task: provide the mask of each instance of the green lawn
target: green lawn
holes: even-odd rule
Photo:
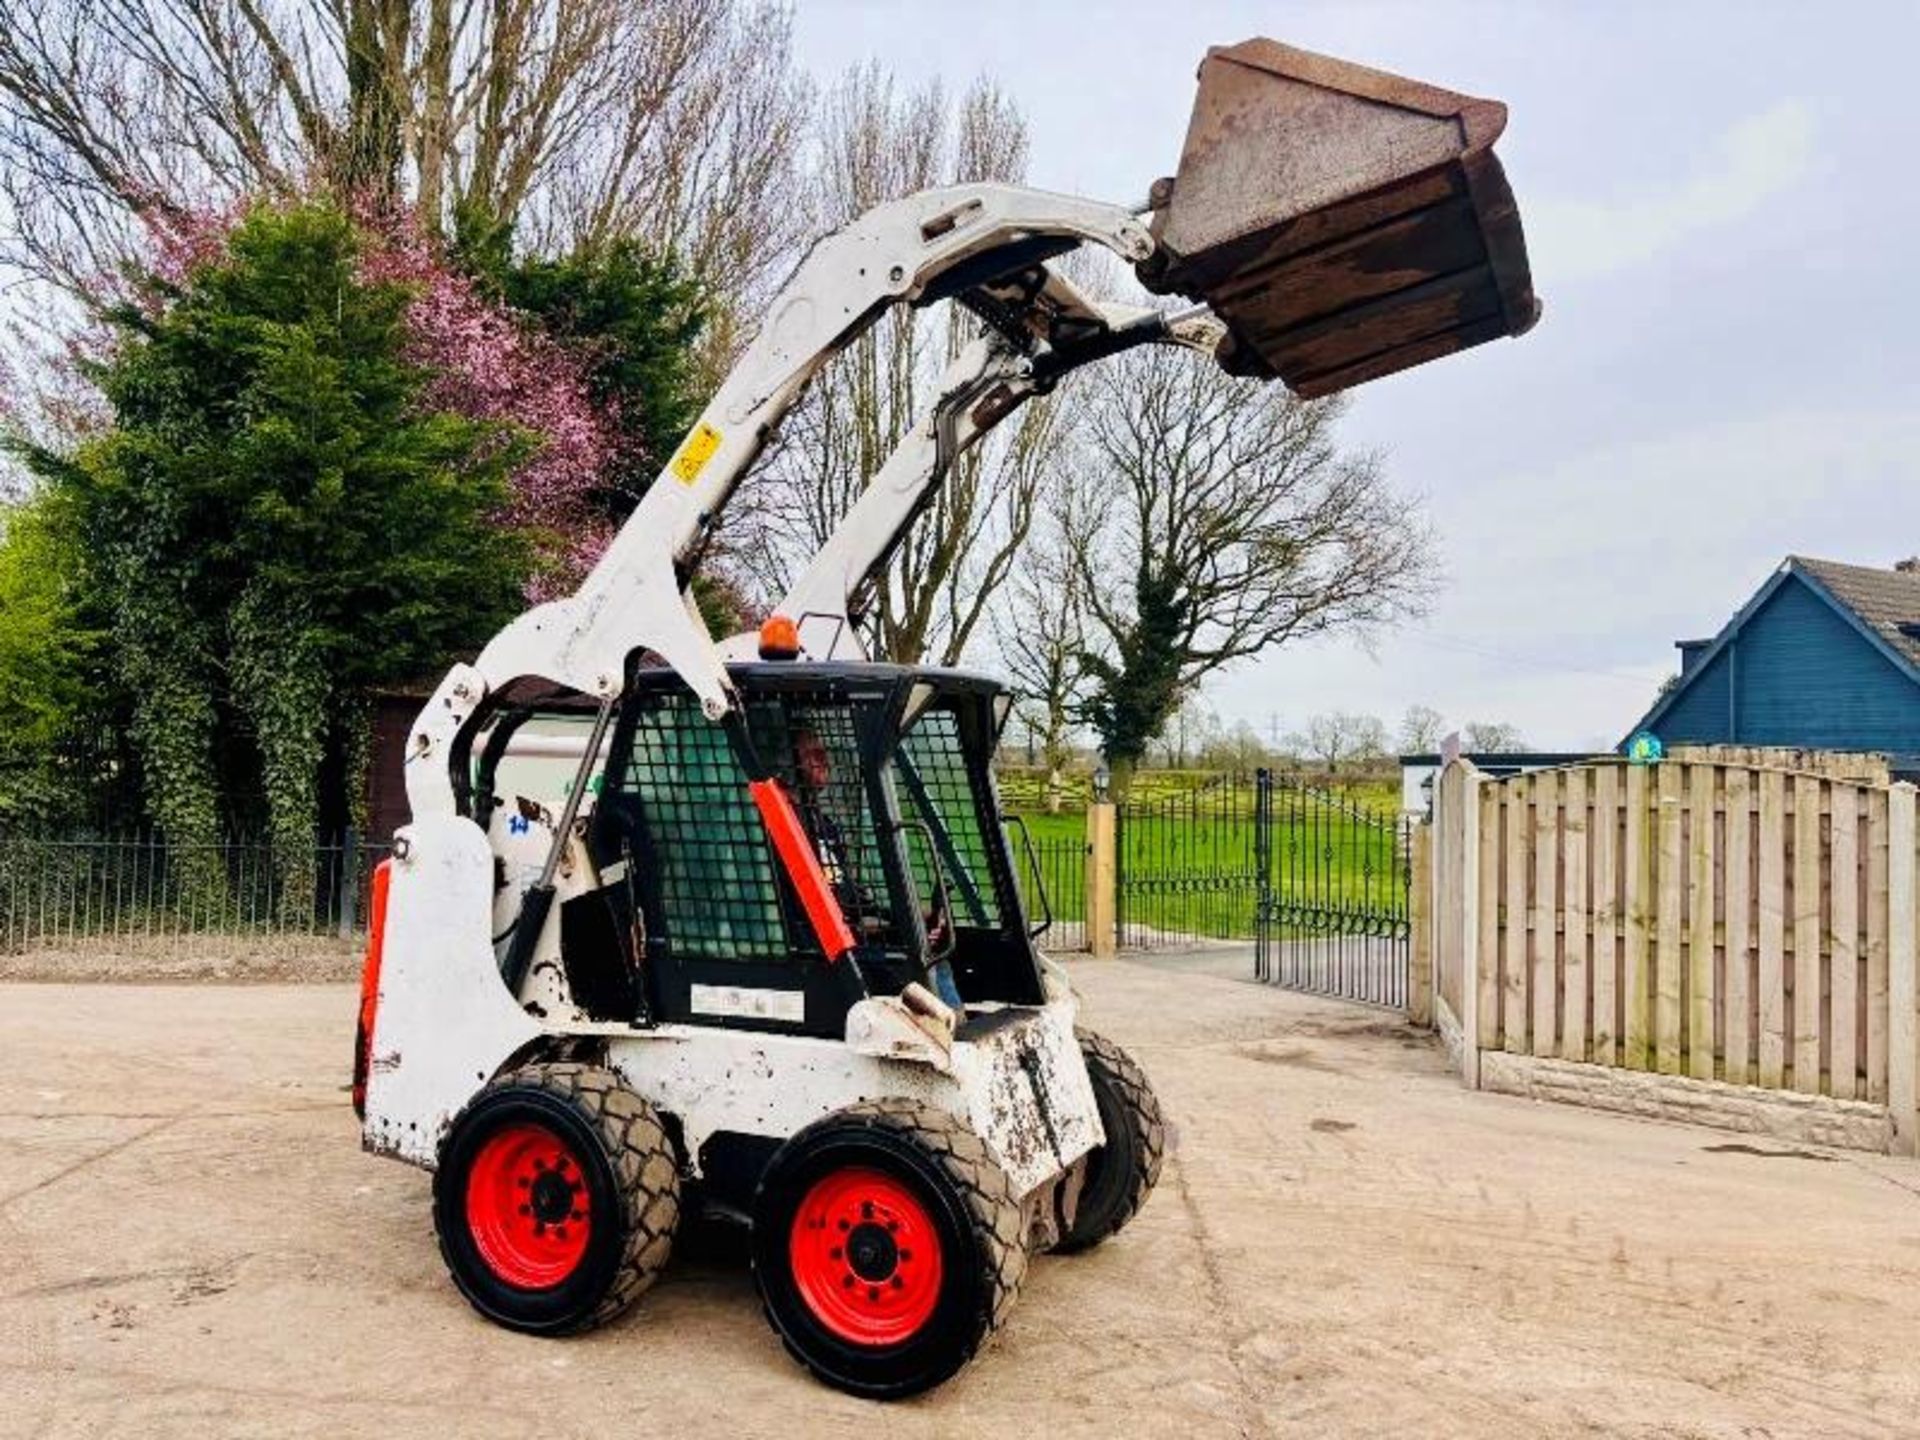
[[[1275,777],[1278,787],[1297,786],[1327,791],[1363,810],[1392,812],[1398,808],[1400,793],[1398,779],[1389,776],[1329,777],[1312,772],[1298,775],[1287,773]],[[1191,769],[1146,769],[1136,772],[1128,802],[1136,807],[1192,795],[1218,786],[1225,778],[1220,771]],[[995,765],[996,782],[1004,808],[1010,813],[1031,816],[1046,809],[1046,778],[1044,770],[1002,762]],[[1081,812],[1091,800],[1092,785],[1089,774],[1076,771],[1065,776],[1062,783],[1063,807],[1070,812]],[[1234,786],[1245,794],[1249,807],[1255,780],[1248,775],[1234,778]]]
[[[1183,790],[1157,787],[1142,800],[1138,786],[1121,822],[1122,923],[1161,930],[1243,937],[1251,935],[1257,886],[1253,785],[1209,788],[1190,784]],[[1397,790],[1384,782],[1333,793],[1282,783],[1274,790],[1271,886],[1284,905],[1346,911],[1404,911],[1400,830],[1393,821]],[[1079,809],[1051,816],[1003,778],[1002,793],[1010,812],[1020,815],[1031,834],[1054,915],[1066,921],[1083,917],[1085,816]]]

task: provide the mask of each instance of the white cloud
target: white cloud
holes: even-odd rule
[[[1679,186],[1621,201],[1543,200],[1525,206],[1527,231],[1536,274],[1556,281],[1605,274],[1639,264],[1699,232],[1727,225],[1748,215],[1771,198],[1799,184],[1811,166],[1815,125],[1810,109],[1799,100],[1787,100],[1733,125],[1718,138],[1708,163]]]

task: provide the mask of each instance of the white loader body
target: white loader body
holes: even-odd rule
[[[989,1011],[979,1040],[951,1039],[891,996],[869,999],[852,1008],[846,1041],[673,1023],[643,1030],[564,1017],[535,1018],[502,987],[490,933],[494,858],[486,838],[471,821],[445,818],[405,827],[389,886],[378,1009],[371,1039],[364,1133],[367,1149],[432,1168],[447,1129],[477,1091],[518,1057],[568,1039],[604,1041],[608,1064],[681,1128],[692,1174],[705,1141],[717,1130],[781,1140],[815,1119],[859,1101],[894,1095],[922,1099],[964,1120],[984,1139],[1022,1195],[1051,1179],[1103,1141],[1100,1123],[1074,1032],[1076,1002],[1056,970],[1050,974],[1051,999],[997,1024]],[[776,992],[744,990],[707,997],[718,1015],[730,1006],[747,1015]]]

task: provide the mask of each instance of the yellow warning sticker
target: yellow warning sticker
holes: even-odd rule
[[[688,436],[671,462],[671,468],[682,484],[692,485],[722,443],[722,433],[708,424],[699,424]]]

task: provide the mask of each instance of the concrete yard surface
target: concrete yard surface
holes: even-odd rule
[[[545,1342],[501,1332],[475,1317],[444,1277],[431,1235],[426,1174],[361,1154],[345,1091],[354,998],[347,986],[0,986],[0,1434],[12,1436],[781,1436],[875,1432],[890,1436],[1573,1435],[1817,1436],[1914,1433],[1920,1421],[1920,1166],[1461,1091],[1432,1039],[1389,1015],[1290,995],[1189,964],[1119,962],[1076,964],[1089,1022],[1133,1049],[1152,1075],[1177,1134],[1160,1187],[1131,1228],[1089,1256],[1037,1259],[1006,1329],[978,1362],[939,1392],[889,1408],[856,1401],[817,1385],[787,1359],[762,1318],[738,1244],[718,1236],[689,1247],[625,1321],[585,1338]]]

